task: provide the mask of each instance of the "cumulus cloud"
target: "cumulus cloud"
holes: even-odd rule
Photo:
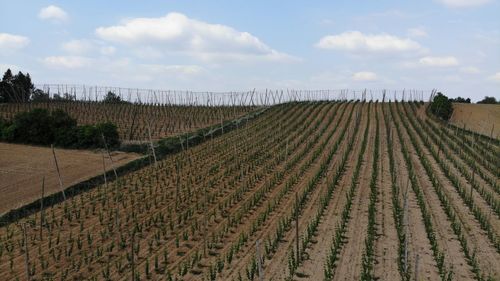
[[[92,59],[86,57],[78,56],[50,56],[45,58],[41,61],[47,66],[53,68],[60,68],[73,69],[85,67],[90,66],[92,62]]]
[[[490,0],[437,0],[448,7],[453,8],[461,8],[468,7],[481,6],[489,3],[493,1]]]
[[[154,73],[162,73],[175,74],[192,75],[200,73],[203,69],[202,67],[195,65],[169,65],[149,64],[145,64],[141,65],[141,67],[149,72]]]
[[[100,48],[100,52],[102,55],[106,55],[107,56],[112,55],[116,52],[116,48],[112,46],[104,46]]]
[[[471,74],[476,74],[480,72],[480,70],[476,67],[468,66],[470,67],[461,67],[460,70],[462,73]]]
[[[424,57],[419,60],[419,64],[424,66],[439,67],[447,67],[460,65],[458,59],[452,56],[446,56],[436,57],[426,56],[428,57]]]
[[[353,52],[367,52],[371,53],[390,52],[408,52],[423,51],[423,47],[419,43],[407,38],[402,38],[384,33],[380,34],[364,34],[358,31],[349,31],[336,35],[332,35],[324,36],[315,46],[322,49],[332,49]]]
[[[61,8],[54,5],[50,5],[41,9],[38,15],[39,18],[43,20],[48,20],[54,22],[63,22],[68,20],[69,18],[67,13]]]
[[[408,29],[408,36],[411,37],[427,37],[428,34],[427,34],[426,30],[422,27],[414,27],[416,28],[412,28]]]
[[[225,25],[208,23],[190,18],[180,13],[170,13],[165,16],[157,18],[135,18],[125,21],[119,25],[97,28],[95,32],[98,37],[104,40],[123,44],[135,47],[139,49],[150,48],[162,53],[176,52],[194,56],[204,59],[219,59],[223,58],[232,59],[262,59],[279,61],[295,59],[291,56],[277,51],[269,47],[258,38],[247,32],[242,32]]]
[[[488,77],[489,80],[496,82],[500,82],[500,72],[498,72]]]
[[[88,52],[93,49],[93,45],[90,41],[86,40],[72,40],[62,44],[62,48],[67,52],[73,54],[83,54]]]
[[[116,52],[116,48],[112,46],[107,45],[104,43],[97,40],[81,39],[74,40],[68,41],[62,44],[62,49],[67,53],[73,55],[89,55],[90,53],[95,54],[99,54],[103,56],[111,56]]]
[[[23,36],[10,34],[8,33],[0,33],[0,51],[3,52],[7,52],[12,50],[19,49],[23,48],[28,45],[30,41],[29,40],[28,38]]]
[[[376,81],[378,78],[376,73],[367,71],[363,71],[361,72],[357,72],[352,75],[352,79],[355,81]]]

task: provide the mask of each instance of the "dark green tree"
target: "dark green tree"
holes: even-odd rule
[[[430,105],[430,111],[435,115],[441,119],[444,120],[449,120],[452,114],[453,110],[453,108],[451,100],[440,92],[438,92],[436,96],[434,98]]]
[[[491,97],[485,96],[483,100],[476,102],[479,104],[496,104],[497,102],[495,97]]]
[[[103,101],[103,102],[110,103],[118,103],[122,102],[121,98],[113,92],[112,91],[108,91],[108,92]]]
[[[458,97],[454,99],[449,99],[452,101],[450,102],[459,103],[471,103],[471,102],[470,98],[465,99],[461,97]]]

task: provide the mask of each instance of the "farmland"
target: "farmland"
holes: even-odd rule
[[[443,124],[426,113],[424,104],[416,102],[337,101],[333,102],[291,102],[273,106],[243,126],[163,159],[156,165],[150,165],[0,228],[0,280],[260,280],[350,280],[500,280],[500,190],[499,185],[500,147],[498,142]],[[220,121],[218,117],[207,119],[210,114],[199,111],[180,116],[196,116],[196,127]],[[226,118],[235,118],[250,108],[237,108],[232,114],[229,106]],[[157,137],[176,132],[153,129]],[[119,120],[147,120],[141,117],[134,119],[117,114]],[[127,123],[121,133],[130,132],[131,125]],[[1,114],[11,114],[12,110],[3,108]],[[61,103],[70,112],[73,105]]]
[[[17,208],[36,200],[41,196],[41,191],[42,179],[45,175],[45,183],[44,187],[45,197],[60,190],[56,168],[51,148],[4,143],[0,143],[0,152],[1,156],[0,171],[0,191],[3,195],[0,199],[0,215],[11,209]],[[103,154],[98,152],[79,150],[55,149],[61,174],[63,187],[65,188],[97,175],[101,175],[104,168],[110,172],[113,166],[118,167],[140,157],[136,153],[111,152],[112,163],[108,156],[104,157],[104,166],[103,168]]]

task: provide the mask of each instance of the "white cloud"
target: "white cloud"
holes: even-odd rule
[[[112,46],[104,46],[100,48],[100,53],[103,55],[107,56],[112,55],[116,52],[116,48]]]
[[[456,57],[450,56],[434,57],[428,56],[420,59],[419,62],[421,65],[435,67],[447,67],[460,65]]]
[[[144,64],[140,66],[149,72],[156,73],[181,74],[186,75],[192,75],[200,73],[203,69],[202,67],[195,65],[168,65],[148,64]]]
[[[376,73],[367,71],[361,71],[363,72],[358,72],[353,74],[351,78],[355,81],[376,81],[378,78]]]
[[[104,40],[129,45],[139,49],[150,48],[162,53],[181,53],[208,60],[215,59],[236,59],[240,60],[251,59],[261,59],[278,61],[295,60],[292,56],[276,51],[265,44],[259,39],[250,33],[238,31],[231,27],[219,24],[213,24],[189,18],[181,13],[170,13],[165,16],[157,18],[136,18],[128,20],[118,25],[106,27],[100,27],[96,29],[97,36]]]
[[[500,82],[500,72],[498,72],[488,77],[488,81],[489,80],[496,82]]]
[[[84,54],[92,50],[93,46],[92,42],[82,39],[84,40],[73,40],[63,43],[62,48],[67,52],[71,54]]]
[[[27,37],[5,33],[0,33],[0,51],[5,52],[7,52],[16,49],[20,49],[28,45],[29,44],[29,40]]]
[[[72,55],[83,55],[91,53],[97,54],[97,53],[103,56],[110,56],[115,54],[116,48],[113,46],[106,45],[105,43],[97,40],[79,39],[77,40],[73,40],[66,42],[62,44],[62,49],[66,52]]]
[[[38,15],[39,18],[43,20],[48,20],[54,22],[63,22],[69,19],[68,15],[62,8],[52,5],[51,5],[41,9]]]
[[[424,50],[419,43],[407,38],[401,38],[391,35],[385,33],[373,35],[374,34],[364,34],[358,31],[348,31],[340,34],[324,36],[315,46],[322,49],[333,49],[354,52],[369,52],[373,53],[388,52],[419,52]]]
[[[428,35],[426,31],[423,27],[414,27],[416,28],[412,28],[408,29],[408,36],[411,37],[427,37]]]
[[[78,56],[50,56],[45,58],[41,61],[47,66],[53,68],[63,68],[72,69],[86,67],[91,65],[92,61],[92,59],[86,57]]]
[[[471,74],[476,74],[480,72],[480,70],[476,67],[468,66],[470,67],[461,67],[460,70],[462,73]]]
[[[438,0],[438,1],[447,6],[451,8],[457,8],[470,7],[479,6],[492,2],[491,0]]]
[[[12,70],[10,71],[15,74],[19,72],[20,71],[24,72],[27,70],[22,68],[17,65],[10,64],[6,64],[0,63],[0,75],[3,75],[6,70],[8,69]]]

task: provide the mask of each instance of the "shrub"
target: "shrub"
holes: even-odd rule
[[[434,98],[430,105],[430,111],[435,115],[440,118],[444,120],[450,120],[448,119],[452,116],[453,108],[451,100],[440,92],[438,92],[436,96]]]
[[[483,100],[476,102],[479,104],[496,104],[497,102],[495,98],[496,97],[491,97],[485,96]]]
[[[35,109],[31,111],[19,113],[15,116],[13,122],[9,123],[4,120],[0,120],[0,139],[18,143],[26,143],[42,145],[47,145],[54,144],[61,147],[82,148],[91,148],[104,147],[102,136],[106,139],[106,142],[109,147],[117,147],[120,143],[117,128],[113,123],[102,123],[94,125],[89,125],[77,126],[77,121],[62,110],[56,110],[51,113],[44,109]]]
[[[458,97],[454,99],[450,99],[451,102],[458,103],[471,103],[471,102],[470,98],[467,98],[465,99],[461,97]]]

